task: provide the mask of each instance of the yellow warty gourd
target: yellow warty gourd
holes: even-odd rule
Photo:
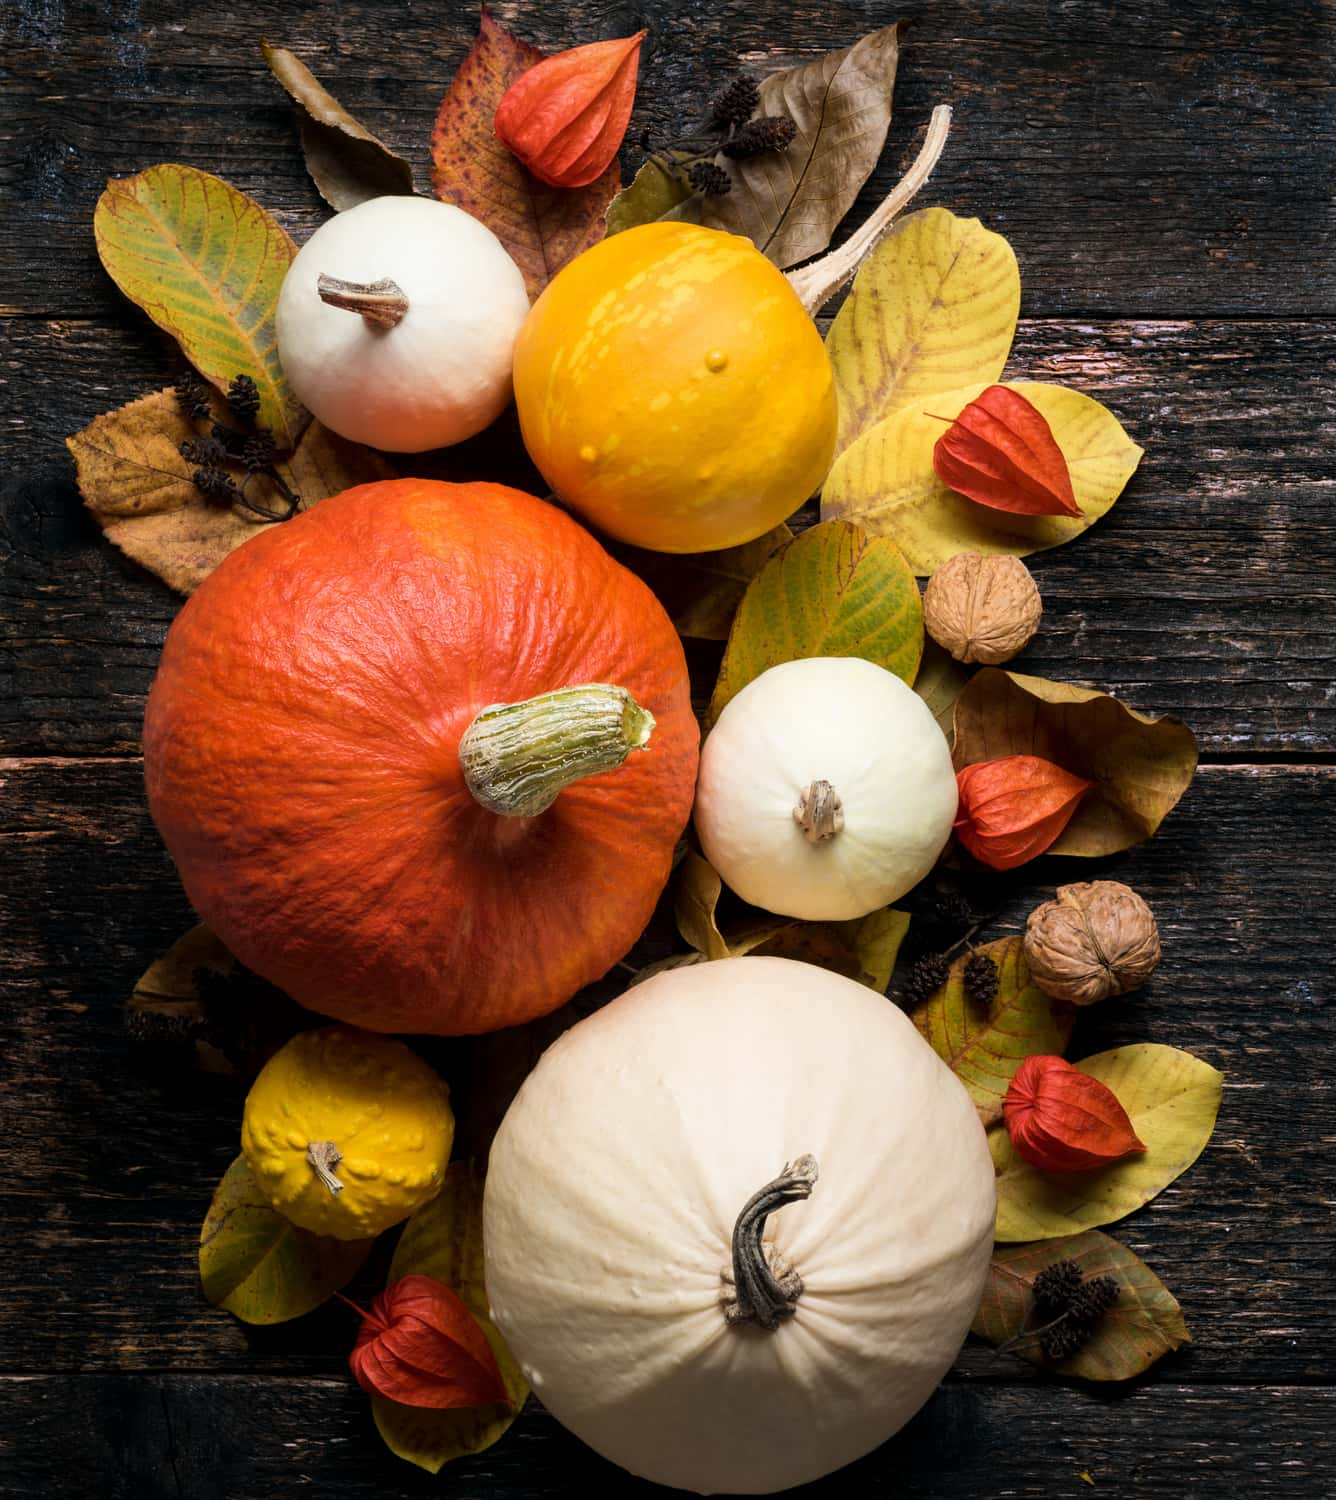
[[[242,1149],[259,1184],[277,1211],[302,1228],[339,1239],[369,1238],[404,1219],[441,1190],[455,1125],[445,1082],[402,1042],[349,1027],[329,1026],[298,1034],[265,1065],[248,1094],[243,1118]]]
[[[603,532],[642,547],[671,552],[711,551],[751,540],[777,525],[808,499],[820,485],[833,458],[837,413],[831,368],[816,326],[781,272],[745,238],[684,223],[662,221],[611,236],[564,267],[535,304],[515,346],[514,385],[524,439],[535,464],[562,499]]]

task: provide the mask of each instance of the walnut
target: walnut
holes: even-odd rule
[[[1052,997],[1086,1005],[1140,987],[1157,967],[1161,952],[1157,926],[1151,910],[1141,897],[1120,882],[1102,880],[1059,887],[1055,899],[1036,908],[1029,916],[1023,946],[1034,983]]]
[[[989,556],[968,552],[955,555],[932,574],[924,596],[924,621],[927,632],[957,660],[994,665],[1005,662],[1022,650],[1034,636],[1042,615],[1040,594],[1026,566],[1018,559],[1007,555]]]

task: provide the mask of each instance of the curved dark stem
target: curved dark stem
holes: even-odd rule
[[[996,1347],[996,1354],[1004,1354],[1013,1352],[1018,1348],[1054,1329],[1071,1318],[1071,1310],[1067,1309],[1049,1322],[1034,1328],[1023,1327],[1011,1338]]]
[[[247,475],[243,481],[239,491],[241,503],[246,510],[268,521],[279,522],[292,518],[296,514],[300,504],[300,496],[292,491],[275,468],[271,466],[265,469]],[[257,477],[257,473],[268,479],[280,492],[287,504],[287,509],[281,514],[271,511],[246,497],[246,490],[251,480]]]
[[[728,1311],[729,1322],[753,1321],[769,1331],[777,1327],[781,1320],[791,1315],[803,1288],[796,1270],[789,1269],[782,1280],[777,1279],[766,1256],[762,1237],[770,1214],[789,1203],[809,1198],[818,1176],[818,1165],[814,1157],[806,1154],[784,1167],[780,1174],[751,1197],[738,1215],[732,1236],[732,1268],[736,1306]]]

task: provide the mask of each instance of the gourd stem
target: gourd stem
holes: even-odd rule
[[[596,683],[568,687],[512,704],[493,705],[479,712],[461,738],[458,759],[469,792],[484,808],[504,816],[536,816],[550,807],[562,790],[585,777],[619,768],[633,751],[646,747],[656,720],[621,687]]]
[[[342,1160],[342,1154],[333,1141],[315,1141],[308,1143],[306,1155],[309,1164],[322,1184],[333,1196],[337,1196],[343,1189],[344,1184],[334,1174],[333,1170]]]
[[[808,1198],[819,1175],[815,1157],[807,1153],[783,1168],[780,1174],[751,1197],[738,1215],[733,1231],[731,1276],[724,1274],[726,1292],[721,1299],[728,1323],[754,1322],[764,1329],[774,1330],[784,1318],[792,1315],[804,1285],[796,1269],[768,1256],[763,1235],[769,1215],[786,1204]]]
[[[358,313],[371,325],[385,329],[394,328],[409,310],[408,297],[393,280],[386,278],[372,283],[362,283],[343,280],[321,273],[317,280],[317,290],[321,299],[329,305]]]
[[[818,843],[834,838],[844,827],[844,814],[841,799],[832,784],[826,780],[814,780],[802,789],[792,814],[809,842]]]
[[[940,105],[933,109],[923,146],[910,169],[882,203],[867,220],[845,243],[805,266],[786,273],[791,286],[812,317],[853,276],[859,265],[889,227],[892,221],[926,183],[941,155],[948,137],[952,113],[950,106]]]

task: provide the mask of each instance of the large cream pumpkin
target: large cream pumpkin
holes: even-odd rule
[[[574,1027],[546,1053],[513,1102],[493,1145],[485,1195],[486,1282],[493,1315],[539,1397],[559,1420],[606,1457],[648,1480],[699,1492],[769,1493],[812,1480],[857,1458],[896,1432],[927,1399],[956,1355],[980,1299],[989,1260],[995,1212],[994,1177],[983,1131],[966,1091],[893,1003],[852,981],[788,959],[743,957],[662,972]]]

